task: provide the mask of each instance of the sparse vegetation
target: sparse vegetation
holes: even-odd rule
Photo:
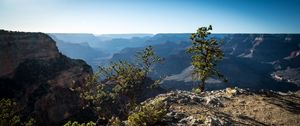
[[[194,93],[199,94],[203,91],[199,88],[193,88],[192,91]]]
[[[114,126],[124,126],[125,124],[117,117],[113,117],[109,120],[109,124],[107,125]]]
[[[141,88],[151,89],[150,87],[159,83],[159,79],[153,82],[148,80],[147,76],[151,70],[153,65],[161,61],[161,58],[155,55],[152,47],[150,46],[141,52],[137,53],[137,59],[138,63],[134,64],[126,61],[122,61],[112,62],[109,66],[105,67],[99,67],[99,71],[97,71],[94,75],[87,78],[87,83],[83,87],[76,89],[80,92],[80,96],[85,102],[84,108],[87,107],[92,108],[95,113],[100,117],[98,118],[104,118],[104,120],[110,120],[115,122],[120,119],[126,119],[126,118],[132,110],[138,106],[136,101],[138,94],[136,93],[146,89]],[[147,84],[151,82],[153,84]],[[148,87],[144,86],[151,85]]]
[[[91,121],[87,123],[78,123],[77,121],[73,122],[69,121],[65,124],[63,125],[66,126],[96,126],[96,123],[95,123]]]
[[[26,121],[23,121],[22,119],[22,115],[20,113],[20,109],[18,105],[14,100],[10,99],[1,99],[0,104],[0,125],[3,126],[30,126],[34,125],[36,121],[32,118],[30,118]]]
[[[199,80],[200,82],[199,87],[200,91],[204,91],[205,87],[205,82],[209,77],[216,76],[220,78],[224,78],[224,77],[216,68],[217,62],[223,59],[224,55],[220,47],[220,42],[215,39],[208,36],[212,33],[209,32],[213,29],[212,28],[211,24],[209,27],[200,27],[197,31],[196,33],[191,34],[190,40],[191,38],[192,42],[192,47],[188,48],[187,51],[188,53],[192,54],[192,61],[191,63],[194,68],[193,75],[194,79]]]
[[[141,106],[137,107],[137,110],[133,113],[129,115],[127,123],[128,126],[145,126],[154,125],[160,121],[166,115],[167,111],[167,110],[164,106],[164,104],[161,99],[156,99],[151,102]]]
[[[1,113],[1,120],[0,124],[4,126],[5,125],[10,125],[14,126],[20,124],[21,122],[20,116],[18,115],[17,114],[16,108],[17,106],[16,102],[15,102],[10,99],[2,99],[0,103]]]
[[[127,120],[120,120],[119,117],[114,117],[114,116],[109,120],[108,125],[113,126],[149,126],[154,125],[160,122],[167,112],[167,108],[166,107],[161,99],[156,99],[148,103],[146,103],[139,105],[133,110],[131,112],[127,118]]]

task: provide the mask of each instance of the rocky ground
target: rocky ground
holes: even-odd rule
[[[212,126],[231,125],[247,125],[251,126],[256,125],[261,126],[272,125],[300,126],[300,91],[296,92],[290,92],[286,93],[270,91],[253,91],[236,88],[228,88],[225,90],[211,91],[198,94],[186,91],[174,91],[164,94],[159,95],[152,99],[147,100],[146,102],[156,99],[163,99],[164,103],[167,107],[169,112],[167,114],[163,119],[162,125],[181,126],[196,126],[201,125],[205,126],[208,125]]]

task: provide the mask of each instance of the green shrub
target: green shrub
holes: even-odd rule
[[[127,123],[126,125],[131,126],[145,126],[154,125],[162,120],[162,118],[166,115],[167,111],[166,107],[164,105],[163,101],[160,99],[156,99],[149,103],[146,103],[146,104],[139,107],[137,107],[137,109],[134,113],[130,114],[128,118]]]
[[[66,126],[96,126],[96,123],[92,122],[92,121],[85,123],[78,123],[77,121],[73,122],[69,121],[65,124],[63,125]]]
[[[11,99],[1,99],[0,104],[0,125],[3,126],[30,126],[34,125],[36,121],[32,118],[28,118],[30,119],[26,121],[22,121],[21,118],[21,110],[17,103],[17,102]]]
[[[199,94],[203,91],[201,89],[197,88],[193,88],[192,91],[194,93]]]
[[[17,111],[14,110],[17,108],[17,104],[16,102],[11,100],[12,99],[2,99],[0,103],[1,112],[0,115],[1,119],[0,117],[0,125],[4,126],[6,125],[10,125],[14,126],[20,124],[21,122],[20,116],[18,114],[17,116]]]
[[[109,120],[109,124],[107,125],[112,126],[124,126],[125,124],[117,117],[113,117]]]

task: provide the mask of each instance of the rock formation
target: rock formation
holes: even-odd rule
[[[35,117],[38,123],[42,122],[51,125],[59,124],[63,120],[68,118],[80,110],[80,101],[78,95],[70,89],[77,87],[82,85],[85,78],[92,73],[91,67],[81,60],[73,60],[61,54],[58,50],[55,43],[48,35],[41,33],[35,33],[15,32],[0,30],[0,90],[1,98],[13,98],[18,100],[24,108],[24,112],[26,116],[31,116]]]
[[[187,91],[178,90],[159,95],[154,98],[146,100],[143,104],[148,103],[154,100],[161,99],[166,107],[168,108],[168,113],[160,120],[163,120],[157,124],[161,124],[171,126],[220,126],[243,125],[298,125],[300,122],[299,109],[300,111],[300,92],[290,92],[286,93],[262,90],[248,90],[237,88],[228,88],[223,90],[209,91],[197,94]]]

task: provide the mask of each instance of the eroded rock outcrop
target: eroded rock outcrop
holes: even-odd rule
[[[149,103],[158,99],[161,99],[168,111],[168,112],[161,120],[160,124],[171,126],[220,126],[243,125],[298,125],[300,118],[299,114],[300,106],[300,102],[299,92],[287,92],[287,93],[263,90],[254,90],[235,88],[229,88],[222,90],[209,91],[197,94],[191,92],[178,90],[159,95],[154,98],[149,99],[141,104]]]
[[[61,54],[56,47],[55,42],[48,35],[41,33],[12,32],[1,30],[0,33],[0,89],[1,98],[16,98],[24,107],[26,116],[34,116],[39,123],[51,125],[57,124],[71,116],[79,110],[80,101],[78,96],[79,95],[69,89],[72,88],[77,87],[82,85],[85,78],[92,73],[91,67],[87,65],[84,61],[71,59]]]
[[[0,72],[1,70],[0,76],[3,77],[13,77],[14,71],[19,65],[21,63],[29,59],[35,59],[48,60],[56,58],[58,58],[60,55],[53,40],[46,35],[41,33],[35,33],[13,32],[8,32],[3,30],[1,31],[0,32],[0,42],[1,40],[0,47],[1,51],[0,56],[1,61],[0,64]]]

